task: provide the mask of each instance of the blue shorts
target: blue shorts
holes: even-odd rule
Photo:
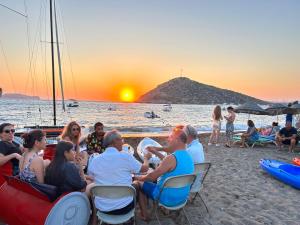
[[[152,200],[156,200],[158,196],[159,187],[158,186],[156,183],[145,181],[142,187],[142,189],[143,193],[149,198],[154,199]]]

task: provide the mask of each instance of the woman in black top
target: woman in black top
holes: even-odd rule
[[[6,175],[17,175],[19,172],[19,160],[22,158],[21,153],[22,155],[21,150],[19,146],[15,143],[13,142],[14,134],[15,130],[13,125],[9,123],[4,123],[0,125],[0,140],[1,138],[0,145],[0,172]],[[4,165],[11,160],[12,166],[11,170],[13,174],[8,174],[11,172],[9,171],[4,171],[3,165]]]
[[[65,192],[78,191],[83,191],[86,187],[87,183],[85,180],[83,172],[82,167],[80,167],[80,163],[76,164],[74,163],[75,159],[75,152],[73,149],[73,144],[68,141],[62,141],[57,144],[56,149],[55,157],[46,169],[45,182],[47,184],[57,186],[58,190],[58,194],[61,194]]]

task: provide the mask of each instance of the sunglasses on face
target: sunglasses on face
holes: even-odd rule
[[[72,128],[72,131],[80,131],[80,128]]]
[[[11,129],[9,130],[4,130],[4,132],[8,134],[9,133],[15,133],[15,129]]]

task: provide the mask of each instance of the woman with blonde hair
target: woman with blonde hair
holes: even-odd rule
[[[77,122],[76,121],[72,121],[64,127],[63,131],[60,137],[62,139],[60,140],[68,141],[72,142],[74,147],[74,150],[79,150],[79,142],[81,135],[81,128]]]
[[[218,144],[220,134],[221,126],[221,120],[223,120],[222,114],[221,112],[221,108],[218,104],[214,109],[212,115],[212,121],[213,119],[212,127],[212,131],[211,135],[209,139],[208,145],[212,145],[213,142],[215,142],[216,146],[220,146],[219,142]]]
[[[82,166],[85,167],[86,167],[88,159],[88,157],[87,152],[80,152],[80,148],[79,146],[81,134],[81,128],[79,124],[75,121],[71,121],[70,123],[65,126],[62,133],[60,137],[60,140],[67,141],[71,142],[73,145],[73,150],[75,150],[76,154],[76,158],[77,162],[81,161]]]

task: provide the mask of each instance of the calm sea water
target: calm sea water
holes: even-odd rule
[[[172,126],[179,124],[190,124],[196,127],[198,131],[202,132],[211,130],[211,115],[214,105],[193,105],[173,104],[171,112],[164,112],[161,104],[122,103],[96,102],[80,101],[78,108],[67,108],[66,112],[62,111],[61,102],[57,102],[57,125],[65,125],[70,121],[75,120],[81,125],[88,127],[92,126],[95,122],[100,121],[104,124],[106,129],[118,129],[123,133],[155,133],[168,132]],[[40,101],[24,100],[10,100],[0,99],[0,123],[9,122],[14,124],[19,128],[28,125],[53,125],[52,101],[44,100]],[[254,121],[257,127],[269,125],[274,121],[277,121],[277,117],[268,116],[262,116],[250,115],[250,119]],[[247,128],[246,124],[249,114],[237,114],[235,125],[235,130],[243,130]],[[150,119],[144,117],[144,113],[148,111],[154,111],[161,118]],[[279,125],[284,125],[285,116],[283,115],[278,117]],[[116,111],[109,111],[108,107],[115,107]],[[222,129],[225,129],[225,122],[222,122]],[[228,114],[223,109],[223,115]],[[225,104],[223,107],[225,110]]]

